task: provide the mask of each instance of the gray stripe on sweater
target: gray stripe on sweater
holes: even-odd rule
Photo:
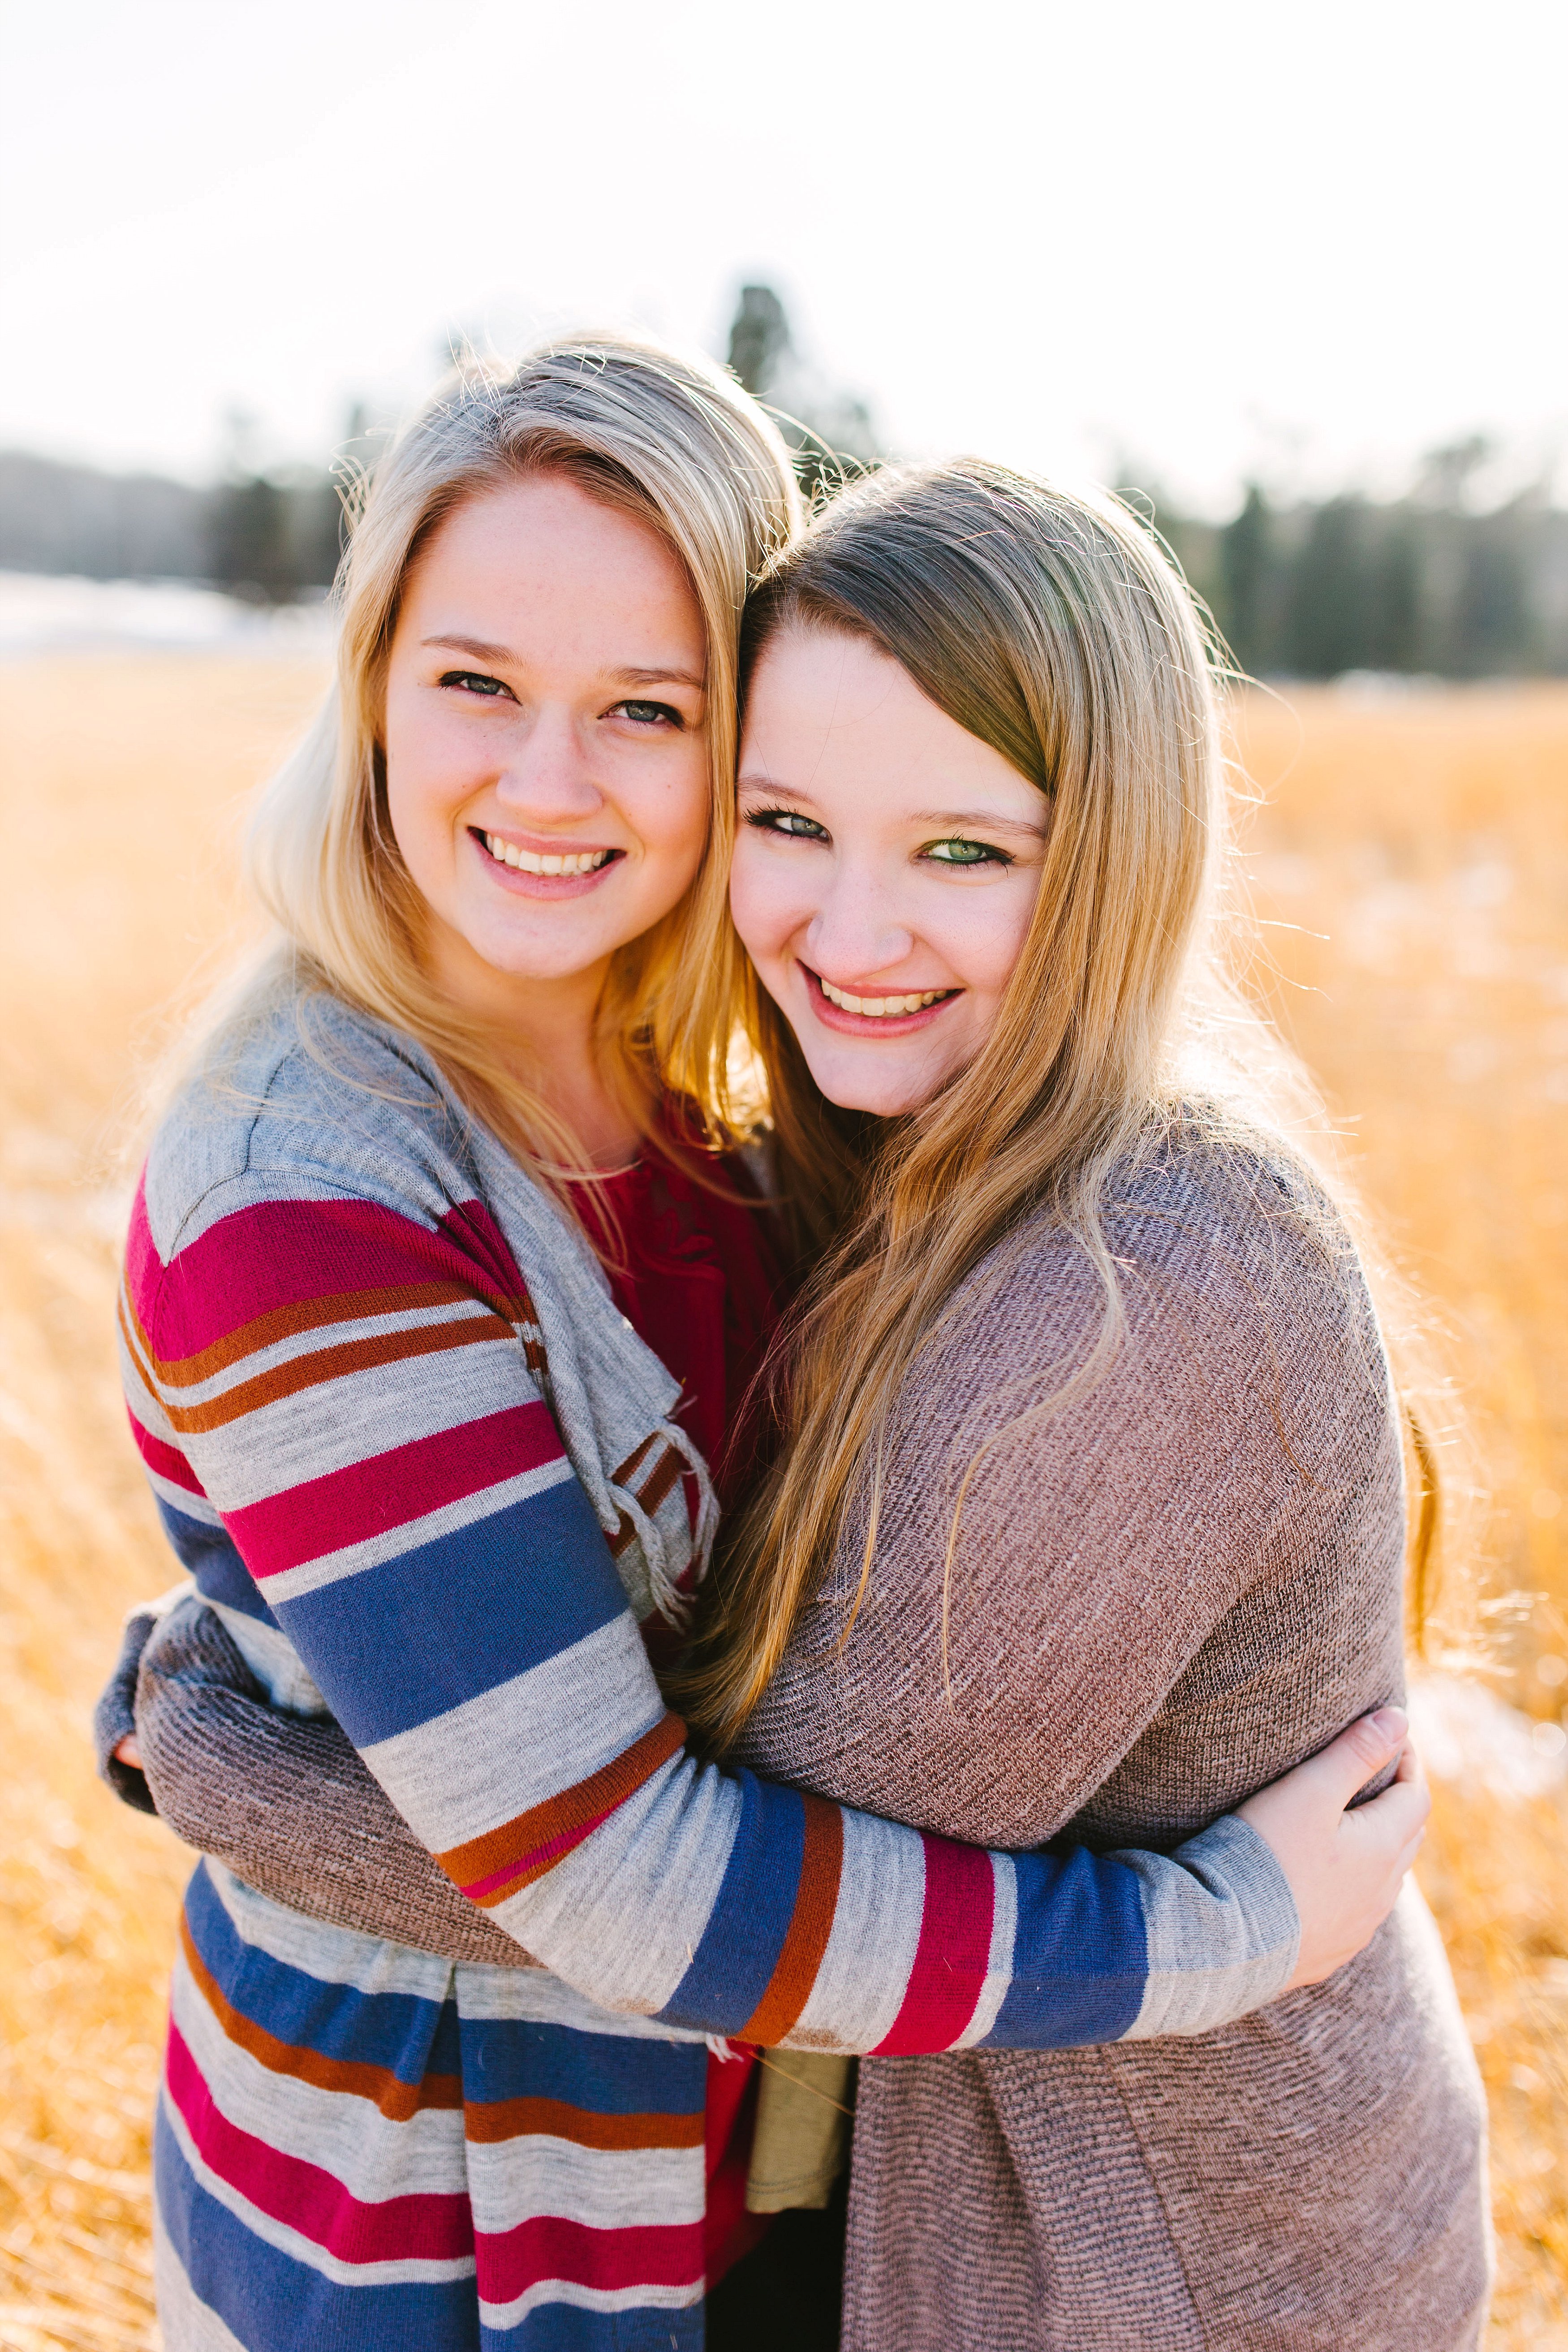
[[[1283,1990],[1295,1968],[1301,1927],[1289,1884],[1266,1842],[1239,1817],[1228,1815],[1211,1827],[1200,1845],[1191,1841],[1173,1857],[1189,1867],[1190,1900],[1175,1900],[1163,1874],[1157,1900],[1145,1901],[1149,1973],[1142,2005],[1125,2040],[1210,2030],[1273,1999]],[[1126,1849],[1117,1856],[1147,1882],[1152,1856]]]

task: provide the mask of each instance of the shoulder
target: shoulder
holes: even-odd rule
[[[1119,1257],[1190,1286],[1228,1294],[1238,1282],[1262,1297],[1293,1290],[1364,1297],[1365,1277],[1346,1221],[1319,1176],[1282,1136],[1201,1103],[1182,1103],[1151,1130],[1142,1150],[1110,1172],[1103,1192],[1102,1214],[1106,1234]]]
[[[1362,1263],[1346,1223],[1319,1179],[1282,1138],[1197,1104],[1181,1104],[1150,1128],[1139,1149],[1110,1171],[1100,1194],[1099,1215],[1105,1255],[1057,1213],[1041,1211],[1026,1218],[976,1269],[953,1301],[952,1327],[973,1343],[982,1331],[1002,1352],[1060,1360],[1095,1344],[1111,1303],[1123,1326],[1126,1366],[1164,1356],[1202,1379],[1223,1369],[1244,1382],[1265,1359],[1278,1370],[1294,1355],[1306,1361],[1351,1349],[1374,1384],[1383,1385],[1382,1348]]]
[[[437,1223],[474,1191],[465,1146],[466,1117],[417,1044],[325,992],[279,988],[245,1009],[212,1041],[161,1119],[150,1147],[140,1199],[149,1240],[164,1264],[221,1219],[263,1203],[342,1199],[367,1203],[426,1223]]]

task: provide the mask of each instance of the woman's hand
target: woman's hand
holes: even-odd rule
[[[1431,1801],[1418,1759],[1406,1737],[1409,1720],[1401,1707],[1389,1706],[1357,1721],[1324,1749],[1235,1810],[1270,1846],[1290,1886],[1301,1922],[1300,1950],[1288,1990],[1321,1981],[1359,1952],[1388,1915],[1424,1836]],[[1351,1800],[1397,1754],[1396,1778],[1381,1795],[1351,1811]]]
[[[134,1733],[123,1736],[114,1747],[112,1753],[116,1760],[135,1769],[142,1769],[142,1759],[139,1743]]]

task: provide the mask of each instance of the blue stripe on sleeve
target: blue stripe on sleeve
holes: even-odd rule
[[[659,2015],[669,2021],[724,2033],[737,2033],[753,2014],[770,1981],[795,1913],[805,1852],[805,1810],[799,1793],[740,1770],[734,1774],[742,1792],[742,1816],[717,1899],[689,1967]]]
[[[1018,1910],[1012,1980],[994,2025],[977,2047],[1027,2049],[1082,2046],[1119,2040],[1135,2021],[1142,2003],[1149,1970],[1141,1882],[1124,1864],[1079,1847],[1063,1858],[1047,1852],[1015,1854]]]
[[[277,1615],[350,1739],[362,1748],[432,1720],[543,1663],[626,1612],[626,1600],[605,1540],[581,1486],[573,1479],[509,1506],[477,1522],[275,1606]]]
[[[185,1916],[195,1947],[226,2001],[281,2042],[336,2060],[383,2067],[402,2083],[416,2085],[429,2074],[458,2075],[461,2063],[457,2015],[454,2004],[399,1992],[367,1993],[311,1976],[276,1958],[238,1934],[203,1864],[195,1874],[185,1895]]]
[[[189,1517],[158,1496],[157,1507],[170,1543],[204,1599],[273,1625],[278,1623],[227,1531]]]

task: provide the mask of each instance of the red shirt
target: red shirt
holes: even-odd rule
[[[605,1266],[615,1304],[682,1386],[674,1415],[707,1458],[721,1506],[730,1509],[761,1469],[761,1416],[743,1407],[782,1309],[786,1291],[770,1229],[772,1219],[743,1167],[731,1157],[705,1163],[731,1197],[721,1197],[654,1154],[622,1171],[571,1184],[573,1202]],[[705,2270],[709,2289],[766,2232],[767,2217],[748,2214],[744,2200],[755,2107],[756,2058],[746,2045],[731,2044],[733,2058],[708,2058]]]

